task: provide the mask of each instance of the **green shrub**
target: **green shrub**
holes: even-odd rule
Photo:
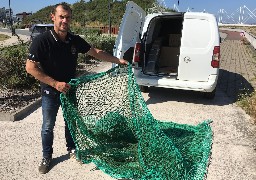
[[[110,54],[113,54],[113,49],[115,42],[115,37],[111,37],[106,35],[98,35],[94,33],[89,33],[91,34],[84,34],[84,39],[92,46],[96,48],[101,49],[105,51]],[[91,59],[93,58],[87,55],[86,56],[86,60]]]
[[[31,89],[35,91],[38,90],[39,84],[37,80],[33,77],[27,74],[26,70],[25,69],[25,64],[27,57],[29,44],[27,43],[19,43],[19,44],[2,48],[1,47],[0,58],[0,88],[15,89]]]
[[[19,40],[19,44],[2,48],[0,50],[0,88],[15,89],[31,89],[38,92],[39,86],[39,81],[27,73],[25,69],[25,63],[27,58],[29,43],[25,43],[21,40]],[[87,33],[85,36],[86,41],[95,47],[106,51],[111,54],[113,53],[113,47],[115,42],[115,38],[107,36],[99,35],[95,33]],[[92,59],[89,55],[80,54],[78,61],[80,63]]]

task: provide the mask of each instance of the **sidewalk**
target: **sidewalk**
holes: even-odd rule
[[[253,92],[256,87],[256,50],[249,46],[245,45],[241,42],[241,38],[239,32],[226,31],[224,29],[221,33],[226,33],[225,41],[221,43],[221,54],[220,73],[218,87],[222,90],[235,102],[239,98],[239,94],[244,93],[249,93]]]

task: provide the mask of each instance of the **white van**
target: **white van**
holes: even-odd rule
[[[114,56],[128,60],[134,65],[134,72],[137,82],[140,87],[141,91],[147,91],[149,86],[198,91],[204,92],[205,96],[209,98],[214,98],[215,94],[219,71],[220,49],[220,41],[217,21],[214,15],[206,13],[196,12],[172,12],[148,14],[147,16],[143,9],[133,2],[129,1],[126,6],[126,11],[123,17],[119,30],[114,49]]]

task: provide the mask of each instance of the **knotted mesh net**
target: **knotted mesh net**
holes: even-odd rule
[[[62,110],[76,145],[77,158],[84,163],[88,163],[93,162],[100,169],[114,178],[136,179],[189,180],[195,180],[204,179],[206,175],[211,148],[212,138],[212,133],[210,125],[210,121],[205,121],[196,126],[156,120],[149,111],[140,91],[130,65],[126,66],[118,66],[105,72],[80,77],[71,81],[71,90],[65,95],[61,93]]]

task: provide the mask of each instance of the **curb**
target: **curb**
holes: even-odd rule
[[[0,112],[0,121],[17,121],[21,120],[40,107],[41,107],[41,97],[37,99],[33,102],[32,102],[26,106],[16,112],[10,113],[8,113]]]

